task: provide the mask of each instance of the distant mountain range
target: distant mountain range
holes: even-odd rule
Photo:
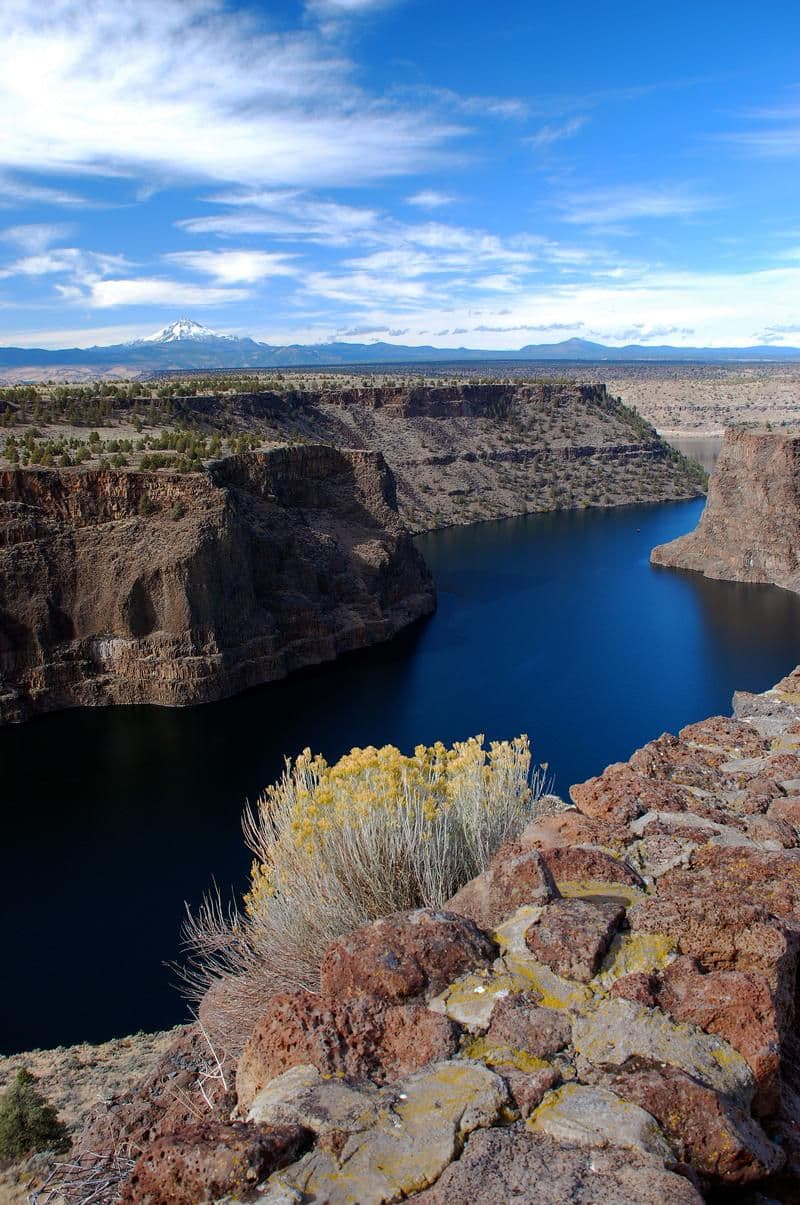
[[[765,345],[742,348],[694,348],[630,345],[614,347],[575,338],[552,344],[529,344],[517,350],[494,350],[401,345],[382,342],[363,344],[338,342],[310,345],[295,344],[279,346],[219,333],[184,317],[151,336],[124,344],[54,350],[38,348],[0,347],[0,368],[93,367],[99,369],[126,367],[139,371],[237,369],[443,362],[491,361],[703,361],[712,362],[800,360],[800,349]]]

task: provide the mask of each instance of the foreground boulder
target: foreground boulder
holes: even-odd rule
[[[460,1159],[449,1167],[431,1190],[414,1198],[420,1205],[473,1205],[477,1202],[514,1202],[520,1205],[564,1205],[567,1201],[587,1205],[702,1205],[703,1198],[688,1180],[665,1169],[661,1159],[609,1144],[605,1150],[587,1149],[561,1143],[545,1135],[494,1129],[473,1134]]]
[[[482,928],[492,930],[521,906],[545,903],[559,895],[544,857],[534,850],[528,849],[518,842],[503,847],[493,859],[487,870],[464,886],[446,905],[448,909],[470,918]]]
[[[382,1083],[454,1054],[458,1047],[460,1029],[453,1021],[418,1004],[390,1005],[385,1000],[366,997],[341,1001],[301,992],[279,994],[270,1001],[268,1013],[258,1022],[237,1066],[236,1085],[239,1108],[245,1111],[260,1090],[281,1073],[296,1065],[312,1065],[324,1074]]]
[[[152,1143],[136,1164],[121,1198],[123,1205],[197,1205],[229,1195],[236,1197],[251,1190],[272,1173],[298,1159],[313,1141],[313,1133],[299,1126],[270,1127],[238,1122],[224,1124],[206,1122],[181,1129]]]
[[[392,914],[335,941],[326,950],[321,966],[320,983],[322,994],[348,999],[368,995],[394,1002],[434,995],[464,971],[490,965],[497,953],[495,943],[471,921],[450,911],[421,909],[413,912]]]

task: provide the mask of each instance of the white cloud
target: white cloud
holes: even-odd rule
[[[248,290],[195,285],[158,277],[93,280],[84,289],[77,286],[57,286],[64,301],[78,302],[100,309],[118,306],[143,305],[153,305],[177,308],[215,306],[248,299],[251,295]]]
[[[22,171],[141,172],[155,170],[169,177],[272,184],[359,183],[423,168],[440,158],[443,140],[458,132],[453,126],[371,98],[351,82],[351,66],[310,31],[279,35],[264,30],[253,13],[232,10],[221,0],[139,0],[137,4],[89,0],[54,0],[44,9],[25,0],[5,0],[0,11],[0,110],[4,114],[0,165]]]
[[[685,186],[666,185],[649,187],[633,187],[625,186],[604,190],[588,188],[561,200],[560,205],[563,220],[576,224],[611,225],[637,219],[650,219],[692,216],[715,207],[714,199],[700,194]]]
[[[222,284],[251,284],[272,276],[291,276],[297,274],[297,267],[290,262],[291,257],[282,254],[248,250],[231,251],[195,251],[171,253],[164,257],[167,261],[185,269],[209,276]]]
[[[524,141],[535,150],[546,150],[557,142],[574,137],[587,123],[589,117],[578,115],[560,124],[553,124],[545,125],[532,136]]]
[[[425,189],[406,198],[406,203],[424,209],[437,209],[451,205],[456,200],[453,196],[447,193],[431,189]]]

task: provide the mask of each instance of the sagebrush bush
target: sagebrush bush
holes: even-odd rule
[[[55,1109],[48,1104],[36,1087],[36,1078],[23,1068],[0,1099],[0,1164],[6,1164],[22,1159],[32,1153],[47,1149],[60,1152],[69,1148],[70,1144],[65,1125],[58,1119]]]
[[[203,1018],[231,1053],[243,1042],[265,999],[279,990],[318,989],[320,960],[327,945],[338,936],[388,913],[421,907],[440,907],[465,883],[482,871],[504,840],[515,837],[531,817],[543,788],[545,766],[532,771],[528,737],[485,745],[483,736],[453,745],[418,746],[410,757],[394,747],[355,749],[333,766],[307,750],[287,765],[280,781],[267,789],[244,821],[246,840],[255,857],[244,912],[225,915],[218,898],[207,900],[197,917],[190,917],[184,933],[191,954],[184,974],[197,997],[207,992]]]

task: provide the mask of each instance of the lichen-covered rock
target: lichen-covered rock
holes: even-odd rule
[[[685,811],[687,806],[685,795],[677,788],[666,782],[656,784],[624,763],[617,763],[608,767],[601,775],[571,787],[570,795],[577,808],[590,817],[608,821],[618,825],[626,825],[638,816],[649,811]]]
[[[541,851],[542,858],[557,885],[564,881],[588,881],[608,883],[620,883],[640,888],[644,886],[641,877],[624,862],[599,849],[579,846],[560,846]]]
[[[571,1024],[569,1018],[561,1011],[538,1006],[538,993],[532,994],[527,992],[506,996],[497,1002],[486,1037],[491,1041],[507,1044],[543,1059],[563,1049],[571,1040]]]
[[[432,1189],[414,1198],[418,1205],[473,1205],[477,1202],[498,1203],[513,1202],[518,1205],[628,1205],[702,1205],[703,1198],[688,1180],[665,1169],[661,1158],[614,1146],[601,1150],[564,1145],[542,1134],[500,1129],[478,1131],[470,1137],[459,1160],[451,1165]]]
[[[676,1067],[663,1065],[637,1066],[634,1060],[631,1070],[607,1076],[604,1082],[627,1100],[635,1102],[658,1120],[675,1147],[679,1158],[706,1178],[727,1183],[744,1183],[761,1179],[779,1170],[784,1162],[783,1155],[748,1113],[729,1098]]]
[[[351,1205],[354,1201],[375,1205],[400,1200],[433,1184],[456,1156],[464,1139],[475,1129],[496,1123],[509,1100],[505,1081],[478,1063],[460,1061],[435,1064],[391,1089],[383,1088],[377,1095],[378,1113],[374,1124],[364,1130],[341,1131],[336,1141],[329,1139],[292,1166],[270,1178],[270,1188],[300,1192],[303,1200],[325,1201],[331,1205]],[[321,1081],[320,1092],[326,1091],[326,1081]]]
[[[127,1205],[197,1205],[203,1202],[213,1202],[228,1194],[239,1196],[252,1190],[273,1172],[296,1161],[311,1144],[313,1137],[310,1131],[300,1126],[265,1126],[241,1122],[226,1123],[202,1122],[178,1130],[153,1142],[139,1158],[123,1190],[121,1201]]]
[[[600,899],[590,902],[583,899],[564,899],[553,902],[532,922],[525,934],[526,944],[536,958],[561,976],[586,983],[597,973],[614,935],[625,914],[624,906],[613,901]]]
[[[549,1093],[527,1123],[529,1129],[546,1134],[559,1141],[584,1147],[599,1148],[618,1146],[657,1156],[664,1161],[672,1159],[672,1151],[653,1116],[605,1088],[571,1083]]]
[[[320,974],[322,995],[347,999],[363,996],[379,997],[394,1002],[436,995],[461,974],[474,969],[491,965],[498,950],[491,938],[466,917],[451,910],[420,909],[415,911],[392,914],[345,935],[330,944],[323,957]]]
[[[607,998],[573,1020],[573,1041],[579,1073],[585,1078],[591,1078],[594,1071],[620,1068],[630,1060],[645,1060],[651,1064],[669,1065],[680,1069],[746,1108],[753,1098],[754,1077],[744,1058],[721,1038],[703,1032],[685,1023],[676,1023],[659,1009],[646,1008],[625,999]]]
[[[544,1007],[560,1009],[579,1007],[591,1000],[591,991],[581,983],[560,976],[533,955],[526,943],[526,934],[531,924],[542,914],[542,908],[522,907],[496,930],[496,937],[503,952],[497,966],[508,974],[516,991],[535,991]]]
[[[722,1037],[745,1058],[754,1074],[756,1090],[752,1108],[756,1114],[768,1116],[777,1112],[780,1105],[780,1034],[775,1005],[765,977],[755,972],[715,971],[704,974],[694,959],[682,957],[667,967],[658,996],[658,1005],[679,1021],[684,1021]]]
[[[673,871],[660,882],[659,893],[681,894],[686,892],[690,880],[695,892],[709,892],[724,890],[726,894],[740,900],[761,904],[772,914],[800,921],[800,850],[764,850],[752,847],[736,848],[710,845],[693,853],[689,869]]]
[[[295,1065],[312,1065],[324,1074],[341,1075],[356,1081],[370,1079],[379,1083],[398,1078],[429,1063],[449,1057],[458,1047],[460,1029],[453,1021],[417,1003],[390,1005],[384,1000],[366,997],[353,1000],[338,1000],[301,992],[278,994],[270,1000],[268,1013],[258,1022],[237,1064],[236,1086],[240,1109],[245,1112],[255,1097],[271,1080]]]
[[[518,842],[502,847],[492,860],[487,870],[468,883],[446,903],[449,910],[470,918],[482,928],[492,930],[522,906],[543,904],[556,897],[558,893],[543,856],[535,850],[523,848]]]

